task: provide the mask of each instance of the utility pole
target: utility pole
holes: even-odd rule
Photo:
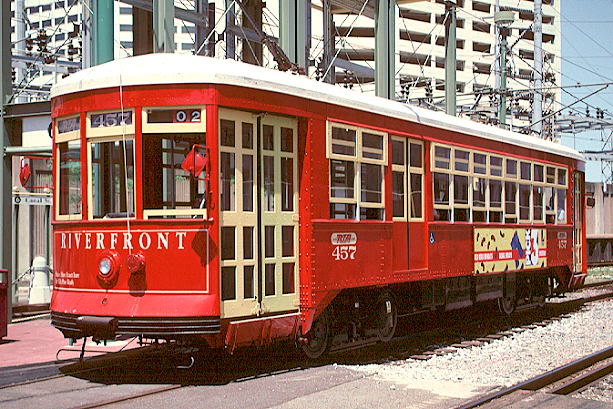
[[[542,96],[543,68],[542,39],[542,0],[534,0],[534,21],[533,25],[534,41],[534,86],[535,90],[533,96],[533,102],[532,129],[539,137],[543,138],[542,109],[543,98]]]
[[[508,28],[514,21],[514,13],[511,11],[500,11],[494,14],[494,21],[497,27],[499,25],[500,39],[500,82],[498,90],[500,98],[500,100],[498,112],[499,126],[506,129],[506,98],[507,86],[506,82],[507,68],[506,59],[508,43],[507,44]]]
[[[24,0],[15,0],[15,31],[17,40],[14,45],[14,48],[17,55],[22,56],[25,54],[25,41],[20,41],[25,39],[26,34],[25,19]],[[15,67],[15,84],[21,84],[24,79],[26,72],[25,68]],[[26,98],[22,96],[18,96],[16,102],[26,102]]]
[[[110,0],[96,0],[95,3],[94,17],[95,21],[94,38],[95,44],[94,48],[95,56],[94,66],[114,60],[114,1]]]
[[[495,89],[500,89],[500,76],[501,72],[500,61],[500,28],[498,24],[494,24],[495,36],[495,60],[494,62],[495,66],[494,70],[495,76]],[[496,0],[495,7],[495,16],[500,10],[500,0]]]
[[[384,98],[395,99],[395,58],[396,32],[396,14],[395,10],[396,0],[377,0],[375,7],[375,91],[376,95]]]
[[[446,30],[445,79],[445,90],[446,112],[447,114],[455,116],[457,108],[456,105],[456,68],[457,64],[456,59],[456,0],[448,0],[445,2],[446,12]]]
[[[323,79],[324,82],[334,84],[336,80],[335,77],[335,67],[329,67],[329,65],[333,63],[333,58],[336,50],[334,20],[331,11],[331,0],[322,0],[323,10],[323,46],[322,69],[324,73],[327,73]]]
[[[154,44],[153,51],[157,53],[161,52],[168,53],[174,53],[175,49],[174,40],[174,19],[175,15],[174,0],[153,0],[153,22]]]
[[[12,156],[4,154],[5,148],[12,146],[12,121],[4,116],[5,107],[13,93],[12,75],[11,28],[11,1],[1,1],[0,6],[0,106],[0,232],[1,236],[0,245],[0,268],[11,269],[13,264],[12,245],[12,211],[13,207],[12,200]],[[12,283],[16,276],[16,271],[10,271],[7,284],[8,313],[8,322],[12,321],[12,304],[14,287]]]

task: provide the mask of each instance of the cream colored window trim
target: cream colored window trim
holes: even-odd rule
[[[379,165],[380,170],[381,182],[381,202],[374,202],[362,201],[361,196],[362,196],[361,173],[361,167],[362,163],[358,163],[356,169],[356,177],[354,180],[359,189],[353,191],[357,193],[356,197],[359,207],[370,208],[385,208],[385,193],[386,195],[385,186],[385,178],[384,167],[381,165]],[[371,162],[366,164],[372,164]]]
[[[453,160],[452,147],[447,145],[437,144],[432,144],[431,151],[431,167],[432,171],[439,171],[447,173],[451,172]],[[436,147],[450,150],[449,151],[449,158],[442,157],[436,156]],[[436,166],[436,160],[443,162],[448,162],[448,167],[440,167]]]
[[[504,157],[497,155],[492,154],[488,155],[488,167],[489,165],[488,173],[488,177],[491,179],[497,179],[499,180],[504,179]],[[501,164],[499,165],[494,165],[492,164],[492,160],[493,158],[497,158],[501,160]],[[500,175],[494,175],[493,172],[494,168],[495,169],[500,171]]]
[[[194,208],[196,209],[147,209],[143,210],[144,219],[148,219],[155,216],[201,216],[206,219],[207,217],[207,209],[200,209]]]
[[[569,170],[566,168],[557,168],[556,173],[556,185],[560,187],[564,187],[568,188],[568,178]],[[558,181],[559,175],[561,171],[563,171],[565,172],[564,177],[564,184],[559,184]]]
[[[142,112],[142,133],[201,133],[206,132],[206,110],[205,106],[199,105],[194,106],[165,106],[143,107]],[[148,123],[149,112],[154,111],[187,111],[190,110],[199,111],[199,122],[187,122],[192,119],[186,116],[186,121],[182,122],[158,123]],[[178,114],[179,113],[175,113],[175,119]]]
[[[503,176],[505,180],[517,181],[519,178],[519,162],[517,159],[505,158],[507,157],[503,158]],[[515,175],[509,175],[507,171],[508,170],[508,166],[507,161],[510,161],[515,162]]]
[[[360,163],[354,160],[331,158],[328,163],[329,167],[329,176],[328,187],[329,199],[330,203],[358,204],[358,196],[360,193],[360,189],[361,187],[359,179],[360,170],[359,167]],[[341,198],[332,196],[332,173],[330,163],[331,160],[341,160],[347,162],[352,162],[354,165],[353,192],[353,198]]]
[[[374,164],[387,165],[388,146],[387,133],[364,128],[358,128],[358,157],[360,162]],[[373,135],[380,136],[382,139],[382,149],[367,147],[363,147],[363,133],[367,133]],[[372,158],[364,157],[364,152],[367,152],[379,154],[383,157],[380,159],[376,159]]]
[[[517,204],[518,213],[517,215],[519,223],[524,224],[533,224],[533,187],[532,183],[523,183],[519,182],[518,184],[517,193],[518,191],[517,198],[518,199]],[[529,199],[528,204],[529,214],[527,219],[521,219],[520,191],[522,186],[529,186]]]
[[[340,203],[353,204],[357,204],[358,202],[359,201],[355,198],[336,198],[330,197],[329,201],[331,202],[329,203]]]
[[[451,154],[451,158],[452,168],[454,173],[465,174],[470,174],[471,170],[471,161],[472,153],[470,150],[466,149],[453,148]],[[468,159],[460,158],[457,157],[458,151],[468,153]],[[457,162],[461,163],[466,165],[466,170],[457,169]]]
[[[421,210],[421,217],[414,217],[411,206],[407,206],[407,212],[410,212],[409,217],[410,221],[424,221],[424,178],[423,169],[421,169],[421,172],[415,172],[411,171],[409,172],[408,189],[409,194],[408,203],[412,203],[412,198],[413,192],[411,188],[410,181],[410,175],[415,174],[420,175],[421,183],[420,182],[421,188],[421,204],[420,202]],[[423,157],[422,159],[423,162]],[[413,169],[415,168],[410,168]],[[423,152],[422,155],[423,156]]]
[[[124,140],[124,136],[120,135],[112,135],[114,136],[98,137],[97,137],[93,139],[88,139],[87,142],[88,145],[92,144],[109,142],[122,141]],[[127,134],[126,133],[125,138],[126,141],[130,141],[130,140],[134,141],[136,135],[132,134]]]
[[[407,138],[395,136],[391,135],[391,141],[401,142],[402,146],[403,164],[396,164],[392,163],[392,172],[402,173],[402,181],[404,189],[403,208],[403,216],[393,216],[393,203],[392,206],[392,221],[407,221],[409,209],[408,203],[410,202],[410,190],[409,181],[407,177],[407,171],[408,163],[407,150],[408,142]],[[394,153],[392,151],[392,156]],[[393,186],[392,189],[393,192]]]
[[[500,200],[501,206],[499,207],[492,205],[492,202],[491,197],[492,193],[491,184],[492,180],[491,177],[488,181],[487,188],[487,201],[488,209],[493,211],[497,211],[503,212],[504,206],[504,180],[494,179],[496,181],[501,183],[501,195]]]
[[[359,149],[360,141],[358,132],[359,128],[354,126],[331,122],[327,120],[327,145],[326,154],[328,159],[352,160],[355,161],[359,156]],[[355,131],[355,142],[348,141],[335,139],[332,138],[332,131],[333,127],[335,127],[343,129],[347,129]],[[345,146],[349,146],[354,148],[354,155],[350,155],[334,153],[332,151],[332,146],[333,144]]]
[[[80,115],[79,114],[75,115],[71,115],[63,117],[59,117],[54,120],[54,143],[61,143],[81,138],[80,137],[80,132],[81,124],[79,124],[79,129],[63,133],[59,133],[58,125],[59,121],[71,119],[76,118],[80,119]]]
[[[408,203],[410,203],[410,187],[408,183],[407,176],[406,172],[404,170],[396,169],[395,170],[393,166],[392,172],[402,173],[404,191],[403,206],[403,216],[393,216],[393,200],[392,203],[392,221],[408,221],[408,216],[409,208]],[[393,165],[399,168],[403,168],[403,165]]]
[[[113,109],[109,110],[88,112],[86,116],[86,136],[88,139],[93,138],[106,137],[111,136],[135,134],[135,112],[133,108],[123,110],[124,114],[130,112],[132,116],[132,123],[128,125],[119,124],[115,126],[92,127],[91,120],[92,115],[115,113],[121,114],[121,109]]]
[[[556,179],[557,173],[556,167],[547,165],[546,167],[545,165],[545,184],[549,185],[550,186],[555,186],[557,183]],[[547,178],[549,178],[548,173],[549,169],[553,171],[553,180],[551,181]]]

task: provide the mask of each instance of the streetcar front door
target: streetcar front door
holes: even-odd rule
[[[269,313],[297,310],[298,301],[297,290],[298,285],[297,246],[298,229],[297,218],[297,123],[294,119],[219,108],[220,216],[220,276],[221,318],[245,317]]]

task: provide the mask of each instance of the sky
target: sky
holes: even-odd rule
[[[554,0],[554,7],[561,12],[562,48],[561,54],[562,60],[562,85],[587,84],[594,83],[613,82],[613,0]],[[601,131],[591,131],[577,134],[573,137],[570,133],[562,135],[562,143],[578,150],[602,150]],[[596,107],[607,111],[605,117],[613,118],[613,83],[608,88],[585,100],[590,104],[590,115],[595,116]],[[562,104],[566,105],[596,90],[601,87],[589,87],[577,89],[567,89],[572,95],[562,92]],[[591,162],[587,164],[586,177],[587,181],[594,182],[603,181],[600,162]],[[573,106],[585,115],[586,104],[580,102]],[[610,130],[604,133],[605,138],[610,134]]]

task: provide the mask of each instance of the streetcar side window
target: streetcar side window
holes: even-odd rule
[[[423,220],[422,188],[423,182],[423,146],[421,142],[403,137],[393,135],[391,144],[392,154],[392,202],[393,220],[401,221],[406,221],[408,218],[413,221],[419,221]]]
[[[74,115],[66,117],[59,118],[54,121],[54,139],[57,158],[56,179],[55,183],[57,187],[55,198],[55,215],[58,220],[63,220],[80,219],[82,210],[81,169],[80,115]]]
[[[387,134],[380,132],[347,125],[329,123],[328,130],[327,156],[329,160],[330,178],[330,219],[384,220],[384,167],[387,162]]]
[[[507,223],[562,224],[566,223],[567,177],[567,169],[530,161],[522,161],[493,154],[437,144],[433,144],[432,159],[433,221],[473,222],[478,223]],[[396,180],[393,173],[393,183],[399,183],[400,177]]]
[[[64,216],[77,215],[81,214],[82,199],[81,186],[81,155],[80,150],[81,144],[79,140],[73,140],[57,144],[59,163],[58,169],[59,189],[59,204],[58,215]]]
[[[406,145],[407,144],[406,139],[399,137],[392,137],[391,148],[392,146],[392,215],[395,220],[406,220],[406,184],[406,167],[407,163],[406,158],[406,154],[407,150]]]
[[[409,216],[411,220],[423,220],[423,196],[422,192],[423,188],[423,145],[421,142],[409,140],[409,176],[410,212]]]

